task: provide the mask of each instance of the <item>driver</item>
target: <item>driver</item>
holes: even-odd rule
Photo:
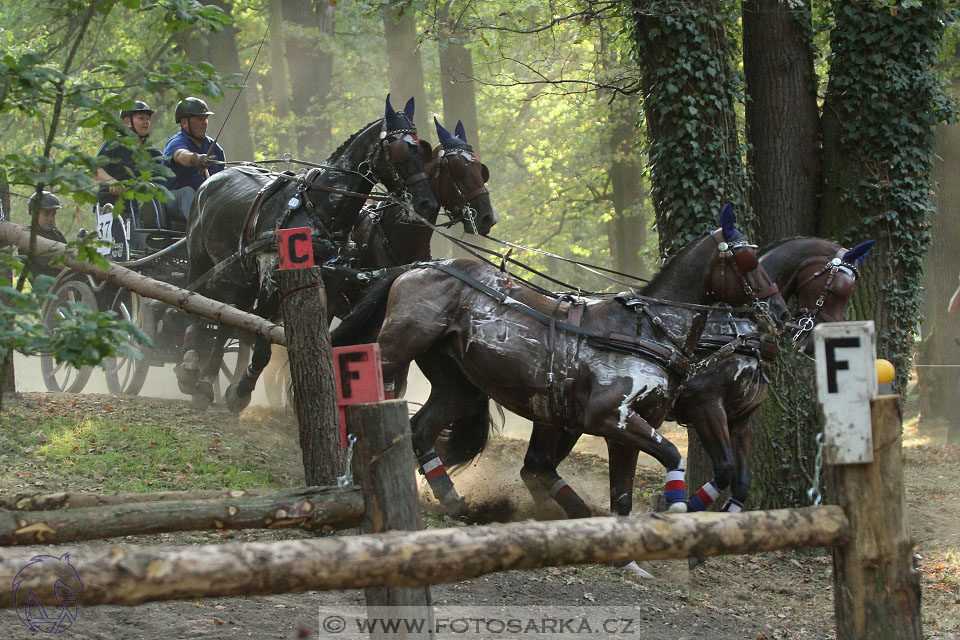
[[[168,211],[177,211],[187,221],[192,200],[200,185],[208,178],[224,168],[225,154],[223,150],[213,139],[206,135],[209,116],[213,114],[202,99],[194,97],[187,97],[176,106],[175,117],[181,128],[179,132],[169,139],[164,149],[164,162],[175,174],[165,185],[175,198],[167,203]]]
[[[139,173],[132,149],[119,143],[120,135],[116,139],[103,142],[96,155],[108,159],[109,163],[98,169],[95,179],[101,183],[98,192],[98,203],[101,207],[107,204],[115,204],[123,187],[118,181],[139,177]],[[154,112],[144,101],[134,101],[132,108],[120,111],[120,117],[124,124],[138,137],[139,145],[144,146],[149,136],[152,124],[151,119]],[[144,149],[154,158],[159,158],[161,152],[155,148]]]

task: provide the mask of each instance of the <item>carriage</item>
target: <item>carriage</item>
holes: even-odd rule
[[[137,395],[141,391],[150,368],[179,363],[184,333],[187,325],[195,319],[186,312],[76,271],[65,269],[59,274],[50,290],[54,297],[42,306],[42,319],[54,331],[69,302],[81,302],[89,308],[100,311],[114,310],[120,318],[136,323],[151,339],[154,346],[142,348],[142,360],[120,355],[103,361],[106,389],[112,394]],[[123,214],[116,219],[108,207],[95,207],[97,238],[112,244],[99,250],[106,258],[146,276],[177,286],[186,286],[187,263],[186,232],[167,222],[162,204],[153,199],[138,206],[129,201]],[[40,362],[43,381],[48,391],[80,393],[93,376],[93,365],[77,369],[66,363],[57,363],[51,355],[43,355]],[[226,384],[236,382],[249,361],[252,339],[242,337],[228,342],[221,369]]]

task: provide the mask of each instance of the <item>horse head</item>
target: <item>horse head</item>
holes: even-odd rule
[[[782,329],[790,318],[790,313],[778,287],[760,264],[757,254],[757,245],[752,244],[735,226],[735,219],[731,205],[726,204],[719,215],[720,227],[710,234],[716,244],[718,258],[710,274],[709,302],[723,302],[732,304],[753,303],[762,316],[766,316],[773,324]]]
[[[404,199],[419,215],[431,220],[435,220],[439,207],[424,169],[424,164],[430,159],[432,152],[429,144],[419,140],[414,122],[415,103],[413,97],[407,102],[402,112],[393,110],[388,93],[385,105],[385,115],[381,123],[380,134],[380,144],[369,161],[370,169],[391,193],[397,195],[405,193]]]
[[[489,179],[489,171],[486,165],[480,162],[468,141],[462,122],[458,121],[454,134],[450,134],[434,117],[434,122],[440,143],[432,152],[432,159],[427,165],[427,171],[433,191],[441,205],[447,212],[452,222],[461,221],[466,232],[486,235],[498,221],[498,217],[490,199],[486,184]]]
[[[812,356],[813,343],[807,339],[816,325],[825,322],[835,322],[842,321],[856,281],[860,273],[859,269],[876,240],[869,240],[859,244],[851,250],[830,243],[832,255],[806,260],[797,271],[797,283],[794,291],[796,298],[797,331],[794,337],[794,342],[804,341],[803,351]]]

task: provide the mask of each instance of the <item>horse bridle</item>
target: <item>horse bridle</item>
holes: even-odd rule
[[[381,126],[379,149],[386,160],[395,186],[391,188],[387,185],[390,195],[400,196],[406,192],[408,186],[429,179],[423,170],[402,180],[395,165],[409,157],[408,144],[418,149],[420,145],[416,127],[412,127],[387,130],[386,119]],[[373,167],[373,149],[365,161],[368,167]],[[402,146],[395,144],[398,142],[406,143]],[[400,151],[401,147],[404,151],[402,155]]]
[[[842,272],[856,279],[861,275],[858,266],[842,260],[848,249],[840,248],[833,257],[811,275],[797,285],[797,332],[793,337],[793,341],[797,342],[814,328],[817,316],[821,314],[827,297],[830,293],[841,296],[841,293],[832,287],[838,274]],[[819,293],[813,309],[800,307],[799,292],[806,286],[824,274],[828,275]],[[837,319],[828,318],[829,322]]]
[[[742,289],[751,301],[757,312],[765,317],[771,327],[776,327],[775,323],[770,315],[769,304],[766,299],[780,291],[778,285],[774,282],[760,292],[755,291],[746,279],[744,274],[755,270],[759,263],[756,253],[757,245],[750,244],[746,236],[741,236],[735,240],[729,241],[724,240],[721,228],[711,232],[719,252],[719,282],[724,282],[726,275],[725,268],[729,266]],[[711,288],[715,288],[713,282],[711,280]],[[742,249],[750,249],[749,253]]]
[[[451,156],[458,156],[464,159],[469,163],[476,163],[482,165],[474,152],[468,147],[457,147],[449,149],[441,149],[438,154],[438,175],[446,171],[451,177],[449,188],[453,189],[457,203],[455,212],[448,212],[450,220],[442,226],[451,226],[460,222],[467,221],[470,225],[474,234],[478,233],[476,225],[476,210],[468,203],[478,196],[490,193],[483,182],[481,186],[466,194],[462,192],[455,178],[453,178],[449,160]]]

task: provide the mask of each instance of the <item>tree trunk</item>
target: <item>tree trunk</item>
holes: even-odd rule
[[[471,51],[464,45],[464,41],[469,39],[468,31],[456,23],[456,18],[461,15],[456,9],[453,16],[450,15],[452,1],[446,0],[437,9],[440,72],[443,106],[443,125],[452,132],[458,120],[462,121],[468,136],[468,140],[476,153],[480,156],[480,124],[477,117],[476,88]]]
[[[389,62],[388,71],[390,83],[391,103],[395,109],[400,110],[411,96],[415,98],[415,120],[419,132],[433,132],[430,110],[425,91],[423,67],[419,50],[420,43],[417,33],[416,17],[412,4],[402,0],[391,0],[384,4],[382,11],[386,45],[385,54]]]
[[[218,109],[217,119],[219,128],[211,123],[211,137],[217,138],[227,155],[228,160],[254,160],[254,152],[246,91],[235,89],[224,89],[223,98]],[[212,32],[207,35],[209,60],[220,74],[237,73],[242,79],[249,70],[240,64],[236,38],[238,31],[230,21],[216,32]],[[212,0],[211,4],[220,7],[232,19],[233,0]]]
[[[364,507],[361,490],[324,487],[269,492],[265,495],[194,500],[158,501],[34,512],[0,512],[0,546],[51,544],[134,535],[153,534],[177,531],[218,530],[260,528],[299,528],[305,530],[331,530],[355,527],[359,524]]]
[[[334,50],[333,44],[335,3],[306,0],[282,0],[283,18],[294,28],[287,27],[286,38],[287,63],[289,70],[292,96],[290,107],[295,117],[294,133],[296,138],[297,151],[303,159],[324,158],[333,150],[330,118],[328,114],[333,78]]]
[[[327,320],[326,299],[320,266],[297,269],[283,269],[276,272],[281,298],[281,312],[284,319],[294,396],[293,403],[299,426],[299,434],[307,485],[324,486],[337,485],[337,478],[345,468],[345,452],[342,446],[330,339]]]
[[[938,45],[945,28],[946,8],[940,3],[924,3],[892,12],[889,7],[866,3],[842,3],[831,36],[830,76],[823,107],[825,189],[823,214],[817,227],[820,235],[836,239],[847,247],[872,237],[878,239],[862,269],[851,299],[850,317],[876,322],[878,355],[893,362],[896,372],[893,389],[903,393],[911,371],[915,335],[920,316],[922,260],[930,242],[928,212],[933,208],[929,197],[932,156],[942,94],[936,67]]]
[[[64,253],[64,264],[74,270],[114,284],[120,287],[177,307],[206,318],[218,324],[230,326],[266,339],[275,344],[286,345],[283,328],[253,314],[241,311],[232,306],[148,277],[116,264],[111,264],[106,271],[88,262],[78,260],[75,249],[66,250],[66,245],[34,235],[37,255]],[[30,230],[10,222],[0,222],[0,243],[14,244],[24,252],[28,250],[31,237]]]
[[[746,206],[745,182],[735,105],[739,98],[739,79],[732,67],[734,46],[728,38],[723,21],[715,18],[724,14],[723,3],[716,0],[705,2],[680,1],[669,14],[647,10],[647,1],[635,0],[634,29],[647,127],[648,149],[653,201],[661,252],[665,256],[672,255],[690,241],[717,226],[717,215],[725,202],[733,204],[737,217],[738,228],[749,231],[753,223]],[[687,487],[692,493],[713,476],[712,466],[693,430],[688,428],[689,445],[686,472]]]
[[[749,196],[758,221],[758,242],[763,245],[798,235],[815,235],[822,173],[819,148],[820,132],[811,36],[811,19],[809,2],[801,9],[793,9],[778,0],[751,0],[743,5],[743,43],[746,86],[749,97],[746,103],[748,161],[755,177]],[[782,356],[769,365],[773,382],[766,402],[752,419],[752,432],[750,508],[763,509],[810,505],[807,491],[812,485],[816,452],[815,437],[821,428],[812,384],[813,368],[808,359],[796,356],[789,344],[782,344]]]
[[[924,322],[922,326],[917,373],[922,427],[934,420],[945,421],[950,425],[948,437],[950,442],[960,442],[960,421],[955,419],[960,413],[960,369],[956,366],[960,359],[960,344],[956,341],[960,334],[960,314],[951,315],[946,312],[951,296],[958,286],[957,275],[960,271],[960,257],[956,249],[960,244],[960,181],[956,176],[960,163],[960,125],[942,126],[937,129],[936,161],[933,166],[933,179],[937,185],[934,201],[938,213],[932,219],[932,245],[924,261]]]
[[[717,226],[717,215],[725,203],[732,203],[737,214],[738,228],[749,232],[753,226],[752,216],[746,209],[745,179],[742,163],[736,109],[740,94],[740,80],[732,66],[735,43],[730,40],[725,23],[716,17],[725,15],[724,3],[717,0],[676,2],[668,13],[660,7],[651,9],[648,0],[634,0],[633,30],[640,70],[644,112],[646,120],[651,189],[661,252],[667,258],[694,239]]]
[[[648,217],[642,210],[645,190],[643,180],[642,160],[638,155],[638,132],[636,122],[640,105],[635,97],[616,97],[611,105],[610,116],[611,129],[610,148],[611,157],[610,176],[613,197],[614,217],[607,224],[607,235],[614,269],[642,278],[648,275],[642,257],[642,252],[646,245]]]
[[[135,605],[150,601],[391,586],[413,586],[456,582],[499,571],[588,564],[617,564],[635,561],[833,546],[848,536],[846,517],[840,507],[825,506],[798,510],[762,511],[737,514],[659,514],[653,517],[600,517],[571,520],[515,523],[276,542],[196,546],[177,549],[123,545],[71,549],[70,562],[85,585],[77,600],[81,606],[106,603]],[[59,563],[35,564],[33,571],[21,573],[21,590],[34,593],[39,601],[54,601]],[[36,555],[36,550],[8,549],[0,558],[0,582],[11,585],[18,572]],[[13,607],[14,590],[1,589],[0,607]]]
[[[12,351],[5,357],[0,359],[0,410],[7,399],[14,397],[16,393],[16,379],[14,365],[13,353]],[[5,170],[0,167],[0,221],[11,220],[12,213],[9,186]],[[13,278],[12,270],[4,266],[0,268],[0,281],[5,286],[10,286]]]
[[[280,5],[282,0],[272,0],[272,17],[269,27],[270,70],[270,78],[273,84],[272,95],[278,127],[277,136],[278,150],[281,154],[292,152],[291,137],[286,120],[290,111],[290,100],[289,85],[287,81],[287,55],[285,49],[284,21]]]

